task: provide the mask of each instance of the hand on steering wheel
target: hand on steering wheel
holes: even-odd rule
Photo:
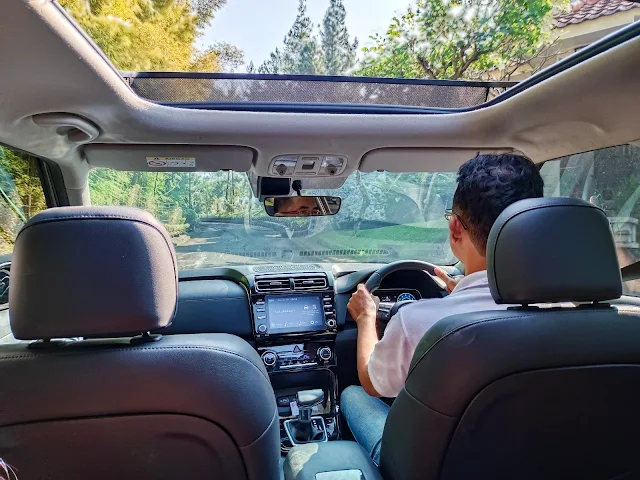
[[[448,292],[451,293],[456,286],[463,277],[459,276],[454,277],[449,275],[443,270],[440,268],[436,267],[434,271],[435,275],[443,281]]]
[[[406,260],[408,261],[400,261],[391,263],[382,267],[371,275],[365,284],[365,288],[372,293],[379,288],[383,279],[390,274],[400,270],[418,270],[425,271],[431,275],[437,275],[436,270],[440,270],[434,265],[427,262]],[[404,302],[387,303],[383,303],[379,306],[376,317],[376,326],[378,335],[381,339],[387,324],[400,307],[413,302],[411,301],[402,301]],[[440,288],[440,285],[436,285]]]
[[[347,309],[352,318],[360,326],[361,321],[367,321],[367,319],[374,319],[378,310],[380,302],[379,298],[370,294],[363,284],[359,284],[355,293],[353,293],[347,305]]]

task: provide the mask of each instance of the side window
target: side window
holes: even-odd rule
[[[608,217],[614,238],[620,267],[624,267],[640,260],[640,239],[638,235],[638,227],[640,216],[640,146],[622,145],[570,156],[546,162],[540,170],[545,182],[545,196],[556,196],[580,198],[597,205],[603,209]],[[640,296],[640,280],[625,282],[623,293]]]
[[[8,255],[12,253],[15,239],[18,232],[24,223],[30,218],[47,207],[36,161],[33,157],[14,151],[6,147],[0,146],[0,262],[10,259]]]
[[[5,264],[10,261],[14,246],[16,236],[20,229],[30,217],[47,208],[36,159],[29,156],[0,145],[0,344],[15,342],[10,329],[7,305],[9,288],[9,270]]]

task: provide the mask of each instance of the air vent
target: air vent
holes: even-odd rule
[[[322,270],[320,266],[316,264],[279,264],[275,265],[268,265],[254,266],[250,267],[250,270],[255,273],[278,273],[301,272],[317,271]]]
[[[327,288],[327,281],[325,277],[318,276],[316,277],[299,277],[293,279],[294,287],[295,290],[323,290]]]
[[[287,277],[276,277],[272,278],[268,278],[260,279],[256,280],[255,288],[259,292],[265,293],[269,292],[284,291],[290,290],[290,279]]]

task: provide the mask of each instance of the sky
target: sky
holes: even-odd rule
[[[217,12],[215,17],[198,42],[199,46],[203,47],[224,41],[239,48],[244,51],[245,65],[252,61],[257,67],[269,57],[270,52],[281,45],[297,14],[298,0],[227,0],[227,5]],[[412,0],[343,0],[347,13],[346,21],[350,36],[359,38],[360,46],[372,45],[369,36],[375,33],[383,33],[396,13],[401,12],[410,4]],[[325,12],[329,4],[329,0],[307,0],[307,11],[314,25],[321,23]],[[241,73],[245,72],[245,67],[241,66],[236,71]]]

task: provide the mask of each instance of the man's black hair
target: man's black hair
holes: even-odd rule
[[[543,180],[536,165],[529,159],[520,155],[503,154],[499,155],[479,155],[463,164],[458,171],[457,181],[458,185],[453,200],[453,212],[459,216],[467,228],[472,241],[480,253],[485,254],[489,233],[496,219],[507,206],[521,199],[542,197],[544,184]]]

